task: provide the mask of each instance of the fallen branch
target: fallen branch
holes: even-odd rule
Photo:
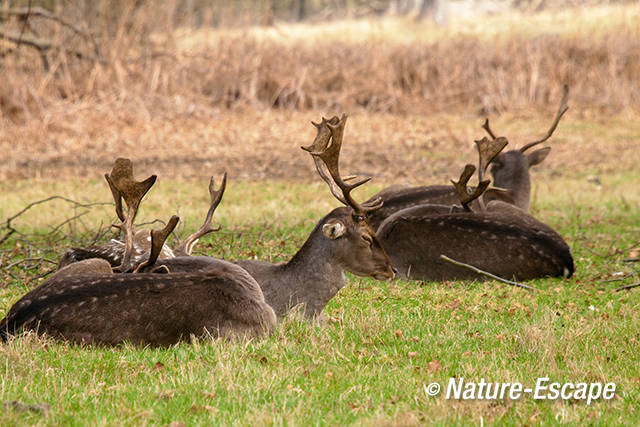
[[[536,289],[530,286],[521,283],[508,280],[495,275],[491,273],[487,272],[469,264],[454,260],[441,253],[440,258],[454,265],[468,269],[474,272],[491,278],[498,281],[508,284],[512,286],[519,287],[531,291],[535,291]]]
[[[615,292],[618,292],[624,290],[629,290],[636,287],[640,287],[640,282],[634,284],[628,285],[615,289]]]
[[[633,276],[633,274],[629,274],[622,277],[610,279],[604,280],[600,282],[603,283],[608,283],[622,281],[628,279],[628,278]]]

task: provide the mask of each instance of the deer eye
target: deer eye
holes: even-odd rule
[[[365,220],[365,217],[361,215],[353,215],[353,217],[354,221],[359,222],[361,222]]]

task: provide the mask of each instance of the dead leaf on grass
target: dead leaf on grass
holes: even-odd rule
[[[437,372],[441,370],[442,368],[441,362],[440,362],[437,360],[431,360],[427,365],[428,370],[435,372]]]
[[[218,414],[218,409],[215,407],[207,405],[193,405],[190,409],[191,412],[208,412],[214,415]]]

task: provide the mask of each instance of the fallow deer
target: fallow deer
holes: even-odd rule
[[[469,195],[466,185],[475,167],[468,165],[460,181],[454,186],[465,211],[452,210],[449,205],[423,204],[398,211],[384,220],[377,233],[394,266],[403,278],[434,281],[472,278],[476,279],[484,277],[472,271],[445,261],[442,255],[470,265],[505,279],[525,280],[548,276],[571,276],[575,268],[569,246],[553,229],[511,204],[496,199],[487,203],[485,211],[471,211],[470,203],[483,192],[482,188]]]
[[[145,345],[172,345],[191,336],[259,336],[275,327],[276,319],[273,309],[265,303],[261,288],[249,273],[237,265],[209,257],[206,271],[191,273],[170,272],[166,274],[146,273],[157,269],[155,263],[169,234],[177,224],[178,218],[174,216],[163,231],[152,231],[148,260],[140,262],[131,257],[133,246],[133,221],[141,199],[153,184],[154,176],[142,182],[133,181],[131,163],[120,158],[115,173],[108,177],[109,186],[125,199],[128,210],[127,215],[120,215],[125,236],[125,248],[120,265],[116,269],[122,273],[114,274],[109,263],[101,259],[88,259],[64,267],[41,285],[29,292],[14,304],[0,324],[0,339],[6,340],[9,335],[25,330],[32,330],[77,343],[114,345],[126,342]]]
[[[390,261],[371,228],[366,221],[366,215],[381,207],[378,201],[360,204],[354,200],[350,194],[351,190],[367,182],[370,178],[362,178],[354,183],[347,184],[340,176],[338,166],[346,117],[335,117],[329,121],[323,119],[320,124],[316,124],[317,135],[310,147],[302,147],[311,153],[318,171],[330,188],[333,195],[347,207],[335,208],[317,224],[305,243],[288,263],[274,264],[254,260],[236,261],[238,265],[247,270],[260,285],[266,301],[274,310],[278,317],[283,317],[293,306],[302,306],[305,316],[310,318],[318,315],[330,300],[345,284],[345,270],[361,276],[368,276],[383,280],[392,278],[394,274]],[[219,260],[204,256],[177,256],[156,261],[158,266],[165,266],[172,272],[206,272]],[[100,257],[115,263],[114,254],[87,248],[81,257]],[[81,258],[73,255],[70,259]]]
[[[304,244],[288,262],[277,264],[255,260],[239,260],[234,262],[247,270],[260,285],[266,301],[274,310],[278,317],[284,316],[292,307],[299,306],[307,318],[317,317],[326,305],[346,283],[345,270],[360,276],[373,277],[381,281],[394,278],[394,270],[375,233],[366,220],[366,215],[380,207],[380,201],[359,204],[350,194],[353,189],[367,182],[371,178],[342,178],[339,171],[339,157],[347,116],[335,117],[328,121],[323,119],[320,124],[314,124],[317,129],[317,135],[312,144],[302,148],[311,154],[321,176],[329,186],[332,193],[345,207],[336,208],[318,222]],[[209,268],[207,257],[193,257],[189,260],[182,257],[161,260],[159,264],[165,265],[172,271],[197,268],[204,271]]]
[[[551,147],[546,147],[527,153],[531,148],[548,140],[555,130],[561,118],[567,110],[568,88],[565,84],[560,105],[550,128],[543,138],[527,144],[521,148],[499,153],[506,145],[506,139],[495,135],[490,128],[488,118],[482,126],[491,137],[491,141],[484,138],[476,142],[479,153],[479,162],[478,171],[480,180],[485,169],[489,166],[494,188],[489,188],[474,205],[476,209],[492,200],[500,200],[518,207],[525,212],[529,213],[531,186],[529,169],[543,162],[549,154]],[[392,214],[404,209],[422,204],[432,204],[453,205],[459,202],[454,187],[443,185],[433,185],[416,187],[389,187],[374,195],[372,199],[380,198],[383,202],[383,207],[370,215],[369,222],[376,231],[383,221]]]

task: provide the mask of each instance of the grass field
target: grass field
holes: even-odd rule
[[[415,424],[429,422],[504,422],[513,424],[561,421],[609,425],[637,421],[640,371],[640,292],[612,292],[616,287],[637,281],[638,277],[612,282],[634,272],[634,264],[620,263],[640,247],[640,198],[635,188],[638,172],[601,175],[597,184],[578,173],[536,185],[534,213],[556,228],[570,242],[578,269],[572,279],[541,279],[529,283],[540,290],[532,294],[495,282],[382,282],[350,276],[348,286],[327,306],[325,323],[315,325],[291,315],[272,335],[262,340],[233,342],[200,340],[166,349],[114,348],[84,348],[26,335],[0,347],[2,374],[0,400],[50,404],[47,415],[6,410],[0,416],[1,424],[167,424],[180,421],[189,425],[213,422],[248,424]],[[281,182],[232,182],[216,217],[225,228],[199,245],[202,252],[231,259],[253,257],[275,261],[287,260],[302,243],[317,220],[335,204],[324,186]],[[615,399],[587,404],[576,401],[535,401],[528,396],[516,401],[466,402],[426,396],[423,386],[437,381],[444,387],[450,377],[534,385],[536,378],[546,376],[557,382],[615,382],[618,388]],[[178,204],[189,229],[197,227],[207,202],[203,181],[161,181],[144,203],[140,221],[152,220]],[[96,180],[88,182],[3,184],[4,214],[46,194],[61,194],[88,202],[108,201],[106,185]],[[27,233],[47,232],[47,224],[57,224],[70,216],[71,209],[55,203],[36,207],[14,226]],[[14,301],[39,281],[24,281],[43,268],[24,272],[19,265],[10,271],[19,279],[6,281],[0,292],[0,312],[4,313]],[[85,219],[60,232],[80,234],[114,218],[108,206],[91,207]],[[34,248],[45,244],[43,238],[29,237]]]
[[[231,174],[226,194],[213,220],[224,227],[198,244],[197,253],[232,259],[255,258],[277,262],[289,260],[320,218],[337,205],[300,146],[309,144],[315,134],[309,120],[349,111],[341,170],[375,176],[356,196],[359,200],[390,184],[405,182],[416,185],[446,183],[475,158],[472,140],[480,137],[483,118],[515,148],[544,134],[559,99],[561,83],[571,82],[570,108],[553,137],[550,157],[533,171],[532,214],[558,231],[571,246],[577,270],[571,279],[540,279],[527,283],[539,290],[531,293],[496,282],[382,282],[348,275],[348,284],[329,304],[320,323],[306,322],[293,313],[267,338],[249,341],[195,340],[166,349],[81,347],[27,334],[0,346],[0,425],[195,425],[224,424],[331,425],[506,424],[637,425],[640,414],[640,289],[616,293],[615,288],[640,281],[640,264],[622,261],[640,256],[640,120],[638,90],[638,4],[615,5],[461,20],[446,28],[399,19],[350,21],[219,31],[181,29],[150,37],[143,32],[150,24],[170,22],[166,8],[132,10],[103,34],[105,63],[73,62],[70,57],[51,55],[52,71],[43,72],[38,56],[27,50],[2,57],[4,84],[0,88],[0,317],[25,293],[42,282],[67,247],[113,237],[107,226],[116,220],[103,176],[118,155],[132,158],[137,178],[157,172],[160,178],[143,203],[137,222],[142,224],[180,214],[179,235],[186,235],[200,225],[208,204],[208,175]],[[614,382],[618,388],[612,401],[550,400],[461,401],[427,396],[425,386],[461,377],[468,381],[517,382],[530,387],[542,376],[556,382]],[[50,407],[41,412],[3,405],[12,401]],[[35,205],[14,218],[25,207],[53,196],[62,197]]]

